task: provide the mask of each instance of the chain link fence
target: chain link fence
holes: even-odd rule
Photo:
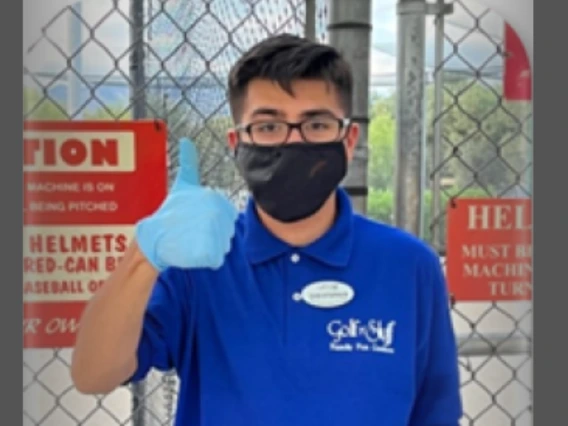
[[[245,49],[270,34],[289,32],[303,34],[306,23],[304,0],[152,0],[138,1],[84,0],[78,3],[60,1],[25,14],[27,28],[39,28],[34,36],[25,32],[24,119],[106,119],[159,118],[167,121],[169,171],[172,178],[177,170],[177,140],[186,136],[196,141],[200,154],[200,166],[203,183],[223,190],[241,207],[247,194],[227,152],[225,133],[231,123],[226,96],[226,78],[230,66]],[[505,102],[500,85],[500,64],[503,58],[502,34],[492,30],[500,18],[472,1],[455,1],[453,14],[430,24],[443,42],[442,60],[434,70],[433,79],[444,84],[428,84],[426,102],[434,105],[427,121],[427,145],[435,155],[428,165],[430,184],[427,239],[445,255],[445,203],[452,197],[475,195],[501,197],[530,195],[531,107]],[[476,304],[454,304],[455,331],[460,335],[463,395],[466,413],[461,424],[479,426],[530,425],[531,367],[529,353],[503,354],[489,336],[522,333],[530,342],[531,304],[514,303]],[[24,425],[120,425],[147,426],[172,424],[175,409],[178,383],[176,375],[152,372],[142,386],[123,387],[106,396],[81,396],[73,387],[69,374],[71,349],[37,350],[24,350]],[[316,0],[315,33],[318,40],[327,41],[328,2]],[[472,54],[471,43],[485,46],[490,53],[483,59]],[[443,102],[436,103],[436,90]]]
[[[135,118],[160,118],[168,125],[168,154],[170,182],[177,170],[177,143],[181,137],[189,137],[197,144],[200,155],[200,169],[203,184],[224,190],[239,207],[243,206],[246,194],[226,148],[226,131],[231,123],[226,95],[228,69],[247,48],[269,35],[284,32],[304,34],[306,9],[304,0],[119,0],[84,0],[63,6],[58,2],[51,7],[44,5],[24,12],[26,17],[24,75],[24,119],[95,120],[127,120]],[[108,395],[98,397],[81,395],[74,389],[70,376],[71,349],[40,350],[28,349],[24,351],[24,425],[60,426],[71,425],[127,425],[140,426],[169,425],[173,421],[178,386],[177,377],[172,373],[163,374],[153,371],[142,385],[123,387]],[[326,40],[325,22],[328,8],[324,1],[317,0],[311,30],[320,41]],[[33,28],[39,28],[33,39],[31,33]]]
[[[429,29],[433,32],[438,55],[433,68],[432,81],[426,100],[432,115],[428,119],[427,144],[431,153],[427,167],[431,192],[427,193],[428,239],[439,251],[444,260],[446,253],[446,206],[453,198],[531,198],[532,137],[531,133],[532,105],[528,102],[510,102],[503,97],[503,63],[507,54],[504,43],[505,21],[485,6],[472,0],[455,0],[450,14],[433,18]],[[532,425],[532,368],[530,348],[532,341],[532,305],[530,301],[467,303],[459,301],[453,305],[454,324],[460,339],[462,390],[465,412],[462,424],[479,426]]]

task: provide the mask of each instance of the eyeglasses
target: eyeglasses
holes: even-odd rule
[[[263,120],[235,127],[237,131],[246,132],[253,144],[264,145],[282,145],[287,143],[293,129],[298,129],[304,141],[310,143],[321,143],[333,141],[340,138],[343,130],[347,128],[352,121],[347,118],[338,118],[326,116],[318,116],[309,118],[300,122],[292,123],[280,120]]]

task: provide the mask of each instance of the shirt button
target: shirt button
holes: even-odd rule
[[[300,258],[300,256],[296,253],[295,253],[291,255],[291,260],[294,264],[295,263],[299,262]]]

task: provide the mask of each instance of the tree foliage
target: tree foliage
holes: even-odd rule
[[[434,105],[433,86],[426,89],[425,115],[427,120],[426,134],[428,155],[427,174],[436,173],[450,184],[441,189],[440,204],[444,211],[451,196],[470,197],[487,197],[519,194],[519,188],[527,188],[528,167],[531,163],[530,152],[531,147],[527,129],[528,105],[504,102],[500,95],[502,89],[467,80],[446,84],[442,117],[442,164],[433,164],[431,160],[431,150],[434,140]],[[371,119],[369,127],[369,159],[368,182],[370,189],[368,200],[368,216],[387,223],[393,223],[396,159],[396,100],[394,96],[375,98],[370,110]],[[431,226],[439,227],[444,239],[445,229],[445,217],[442,210],[437,218],[432,217],[432,200],[431,181],[424,195],[424,220],[426,225],[425,240],[431,240]]]
[[[26,120],[67,120],[68,118],[64,106],[63,106],[44,96],[40,91],[29,88],[24,88],[23,93],[23,115]]]

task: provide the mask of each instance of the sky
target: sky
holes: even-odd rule
[[[36,72],[62,72],[67,66],[67,57],[71,52],[69,32],[70,12],[61,12],[66,6],[73,4],[74,0],[24,0],[24,61],[27,68]],[[126,18],[129,14],[129,0],[118,0],[118,11],[112,12],[114,0],[81,0],[81,16],[90,28],[106,17],[93,33],[101,45],[89,40],[90,36],[88,28],[83,26],[83,42],[87,43],[81,51],[81,69],[83,74],[94,75],[108,75],[115,67],[114,59],[109,56],[119,57],[118,66],[128,76],[128,66],[129,28]],[[496,53],[496,46],[480,31],[466,35],[475,22],[468,12],[480,16],[486,8],[473,0],[464,0],[446,20],[445,57],[451,57],[446,67],[468,70],[468,65],[453,52],[454,44],[459,40],[457,53],[475,66],[479,66]],[[372,20],[371,80],[378,86],[394,89],[397,66],[397,43],[398,21],[396,10],[396,0],[373,0]],[[210,57],[226,40],[226,34],[214,20],[208,19],[199,24],[192,33],[193,48]],[[165,57],[170,52],[182,42],[180,35],[164,13],[155,21],[152,45]],[[198,74],[205,71],[204,62],[182,50],[166,63],[166,68],[174,74]],[[212,7],[223,23],[230,26],[236,26],[243,9],[248,0],[214,0]],[[199,15],[202,11],[193,4],[203,7],[200,1],[169,0],[165,4],[165,10],[186,25],[190,25],[191,17]],[[480,27],[498,42],[502,38],[503,22],[494,12],[488,12],[480,21]],[[431,71],[435,65],[434,57],[435,28],[432,16],[427,16],[426,21],[426,70]],[[223,54],[212,60],[211,69],[222,76],[239,53],[236,49],[224,49]],[[278,10],[274,5],[282,5],[289,0],[260,0],[265,7],[257,9],[269,27],[283,21],[275,14],[268,13],[267,4],[272,4],[272,11]],[[250,22],[237,31],[237,35],[249,45],[265,34]],[[486,69],[500,70],[503,60],[495,56]],[[45,39],[41,40],[42,28],[47,25],[45,34],[57,47]],[[285,28],[296,32],[298,26],[290,25]],[[114,72],[113,77],[120,77],[119,73]],[[155,5],[162,0],[154,0]],[[320,5],[326,0],[318,0]]]

